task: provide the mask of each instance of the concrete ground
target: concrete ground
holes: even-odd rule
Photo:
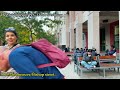
[[[99,73],[94,71],[87,70],[83,71],[83,75],[81,76],[80,76],[75,72],[74,71],[74,63],[72,60],[71,63],[66,66],[65,68],[61,69],[59,69],[61,73],[65,76],[66,79],[120,79],[120,71],[119,73],[113,70],[109,71],[111,70],[106,71],[106,77],[105,78],[101,75],[99,75]],[[0,79],[3,79],[2,75],[1,77],[0,75]],[[100,73],[102,74],[104,73],[102,72]]]
[[[71,64],[67,64],[69,65],[62,69],[59,69],[64,76],[65,74],[65,78],[68,79],[120,79],[120,72],[118,73],[117,71],[111,70],[106,70],[106,75],[107,76],[103,77],[103,73],[102,70],[100,76],[99,73],[94,71],[87,70],[83,71],[83,73],[82,77],[80,76],[75,72],[74,71],[74,64],[72,60]]]

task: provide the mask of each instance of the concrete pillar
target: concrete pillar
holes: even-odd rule
[[[88,17],[88,49],[92,49],[92,47],[96,48],[98,54],[99,52],[100,54],[100,38],[99,25],[99,11],[94,11],[90,13]]]
[[[70,47],[69,40],[69,16],[70,15],[66,14],[66,19],[65,17],[66,21],[65,19],[66,29],[66,47]]]
[[[74,44],[74,22],[73,21],[74,17],[73,19],[74,13],[74,11],[70,11],[70,30],[69,28],[70,32],[70,49],[73,49],[75,47]]]
[[[120,10],[119,12],[119,60],[120,58]]]
[[[77,19],[76,24],[76,48],[84,48],[83,45],[83,41],[82,37],[83,33],[82,22],[82,16],[83,18],[82,14],[83,16],[82,11],[78,11],[77,16],[77,17],[76,21]]]

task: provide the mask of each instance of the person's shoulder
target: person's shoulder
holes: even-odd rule
[[[1,46],[4,50],[8,49],[8,45],[7,44],[2,46]]]
[[[5,46],[0,46],[0,51],[3,51],[5,48]]]
[[[18,44],[15,46],[20,46],[22,44]]]
[[[13,50],[18,47],[22,45],[18,44],[14,46],[11,50]]]
[[[0,46],[0,48],[4,48],[6,46]]]

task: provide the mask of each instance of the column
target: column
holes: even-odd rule
[[[70,49],[74,49],[74,29],[73,25],[74,25],[73,19],[73,15],[74,11],[70,11],[70,30],[69,28],[70,32]]]
[[[98,54],[99,52],[100,54],[100,39],[99,26],[99,11],[93,11],[92,13],[91,11],[88,17],[88,48],[91,49],[92,49],[92,47],[96,48]]]
[[[82,11],[78,11],[77,13],[77,17],[76,21],[77,19],[76,24],[76,48],[84,48],[83,45],[83,38],[82,40],[83,32],[82,23],[82,19],[83,15],[82,17]]]
[[[65,22],[66,26],[66,47],[70,47],[69,40],[69,16],[70,15],[66,14]]]
[[[120,10],[119,12],[119,61],[120,59]]]

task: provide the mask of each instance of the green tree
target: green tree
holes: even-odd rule
[[[18,33],[19,38],[18,38],[18,42],[20,42],[22,45],[24,38],[26,38],[27,35],[29,34],[27,33],[24,35],[21,33],[22,31],[27,32],[26,28],[23,25],[21,25],[21,23],[17,20],[12,18],[12,17],[9,16],[5,16],[5,14],[4,14],[0,16],[0,25],[1,27],[0,27],[0,39],[2,43],[5,42],[4,33],[5,32],[5,28],[8,28],[8,27],[14,27]],[[1,12],[2,13],[2,12]],[[6,14],[7,15],[7,14]],[[28,40],[27,41],[28,41]],[[27,43],[28,43],[28,42]]]
[[[55,36],[55,31],[53,30],[55,26],[59,24],[60,23],[62,22],[59,20],[54,20],[50,19],[48,15],[53,16],[51,15],[55,13],[51,13],[51,11],[13,11],[13,15],[9,17],[11,17],[11,19],[15,19],[12,21],[16,21],[19,23],[16,23],[16,27],[19,33],[20,38],[23,38],[18,40],[20,41],[18,42],[22,43],[26,43],[30,42],[29,43],[37,39],[41,38],[45,38],[54,43],[57,42]],[[45,31],[43,27],[45,24],[49,29],[50,27],[49,32],[49,33]],[[38,17],[39,17],[41,19],[38,19]],[[14,24],[11,26],[15,26]],[[22,34],[26,33],[25,34],[25,35]],[[38,16],[43,16],[41,17]]]

